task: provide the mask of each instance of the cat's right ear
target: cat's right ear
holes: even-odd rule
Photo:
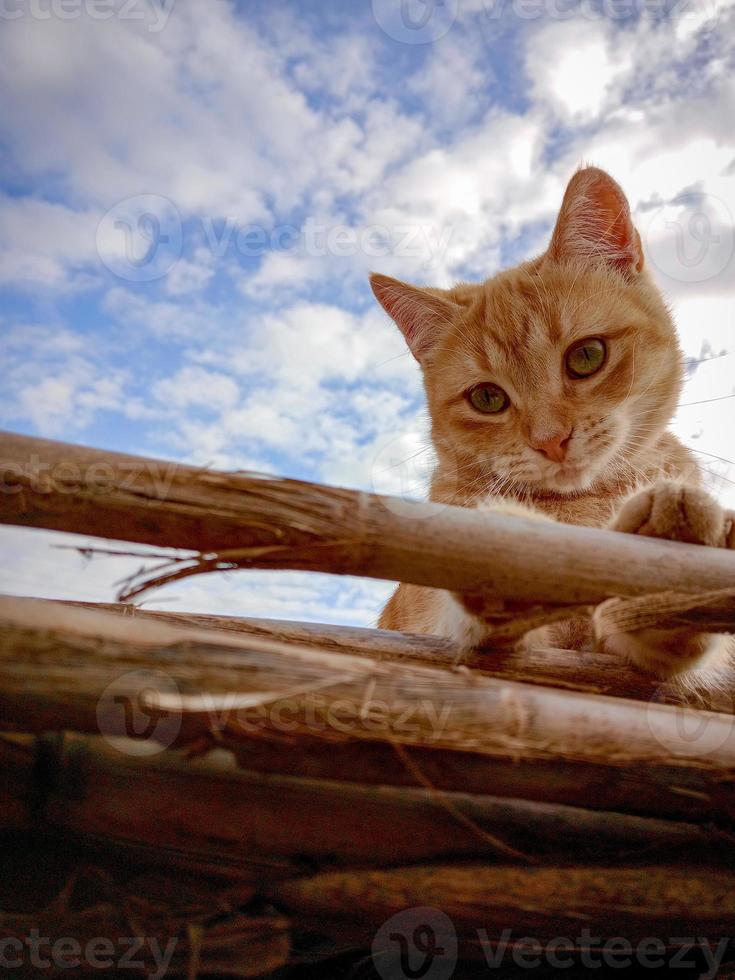
[[[604,171],[590,166],[577,171],[569,181],[547,254],[551,260],[580,259],[590,261],[601,261],[630,277],[643,269],[644,260],[640,236],[632,222],[628,201],[618,183]]]
[[[429,351],[441,334],[444,327],[451,322],[459,307],[450,300],[442,296],[438,290],[426,289],[408,284],[385,275],[373,273],[370,277],[370,284],[375,297],[383,308],[399,327],[414,357],[420,362]]]

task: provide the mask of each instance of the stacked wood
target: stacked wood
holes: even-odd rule
[[[209,738],[226,745],[252,767],[319,778],[350,778],[358,768],[361,782],[416,784],[416,774],[405,761],[409,756],[431,784],[442,790],[485,792],[631,812],[715,819],[728,811],[734,795],[730,775],[735,772],[735,735],[731,716],[689,708],[684,728],[680,708],[501,680],[463,670],[372,658],[188,627],[33,600],[1,598],[0,717],[5,728],[29,732],[67,729],[125,735],[124,715],[115,699],[144,708],[151,725],[150,737],[170,747]]]
[[[0,597],[0,829],[82,847],[100,866],[155,867],[158,886],[197,878],[208,900],[168,901],[133,883],[83,911],[58,903],[34,910],[6,908],[0,940],[41,924],[85,937],[89,928],[119,931],[120,910],[133,910],[152,937],[179,937],[171,975],[260,975],[299,959],[304,930],[327,951],[385,943],[384,922],[410,909],[434,907],[448,916],[462,956],[482,956],[511,929],[510,945],[529,934],[543,943],[587,929],[600,937],[625,936],[631,944],[656,935],[670,948],[689,936],[721,938],[735,922],[734,873],[735,744],[732,672],[711,692],[653,682],[603,654],[539,649],[522,653],[492,645],[467,656],[442,639],[327,626],[143,611],[131,605],[93,605]],[[13,436],[0,438],[0,521],[186,551],[164,567],[164,579],[223,568],[294,568],[384,577],[470,592],[490,588],[506,602],[497,635],[527,616],[581,614],[608,600],[675,602],[660,622],[699,622],[722,631],[735,625],[735,553],[405,501],[285,480],[221,473]]]

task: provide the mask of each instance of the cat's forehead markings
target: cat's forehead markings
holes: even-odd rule
[[[509,343],[515,348],[520,344],[527,343],[531,336],[537,333],[539,325],[548,320],[550,313],[550,304],[535,276],[525,273],[521,275],[506,274],[500,277],[487,292],[484,314],[485,322],[489,330],[502,331],[502,342]]]
[[[500,360],[509,369],[525,375],[527,371],[548,349],[549,343],[546,322],[541,316],[529,310],[506,311],[506,316],[486,320],[483,332],[484,349],[489,360],[496,363]]]
[[[514,283],[514,300],[523,311],[526,317],[533,325],[533,334],[542,343],[557,343],[565,331],[559,315],[559,292],[537,272],[520,269],[521,274]]]

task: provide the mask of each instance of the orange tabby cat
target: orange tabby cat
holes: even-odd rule
[[[519,512],[525,515],[721,547],[735,547],[732,516],[700,487],[695,458],[666,428],[676,407],[683,378],[683,359],[670,313],[644,267],[642,246],[622,190],[607,173],[592,167],[578,171],[569,182],[547,253],[478,285],[462,284],[448,290],[415,287],[382,275],[373,275],[370,283],[379,302],[398,325],[422,370],[438,463],[431,482],[431,500],[472,507]],[[479,644],[486,634],[480,600],[402,583],[387,604],[378,623],[382,628],[445,635],[467,648]],[[684,629],[621,634],[608,640],[605,648],[662,677],[691,669],[712,670],[729,658],[733,639]],[[579,623],[546,634],[546,641],[577,648],[589,638]]]

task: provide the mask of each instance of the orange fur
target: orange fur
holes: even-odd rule
[[[632,224],[626,199],[615,181],[596,167],[575,173],[567,189],[547,253],[478,284],[460,284],[449,290],[415,287],[377,274],[370,278],[375,295],[402,331],[422,370],[438,463],[431,482],[430,499],[468,507],[522,507],[535,515],[575,524],[614,527],[623,503],[635,493],[669,478],[695,487],[700,482],[694,457],[666,428],[676,407],[683,378],[683,360],[671,314],[645,268],[640,238]],[[438,590],[402,584],[392,596],[379,619],[381,628],[448,635],[467,647],[483,641],[483,626],[471,601]],[[687,669],[723,645],[693,633],[678,642],[663,669],[660,648],[665,639],[648,637],[633,645],[622,642],[615,648],[642,666],[664,673]],[[571,346],[589,338],[600,338],[606,349],[604,365],[589,377],[570,377],[564,361]],[[472,386],[490,382],[507,395],[508,407],[496,414],[481,414],[467,398]],[[577,626],[563,638],[578,645],[582,632]],[[667,525],[659,536],[677,536]]]

